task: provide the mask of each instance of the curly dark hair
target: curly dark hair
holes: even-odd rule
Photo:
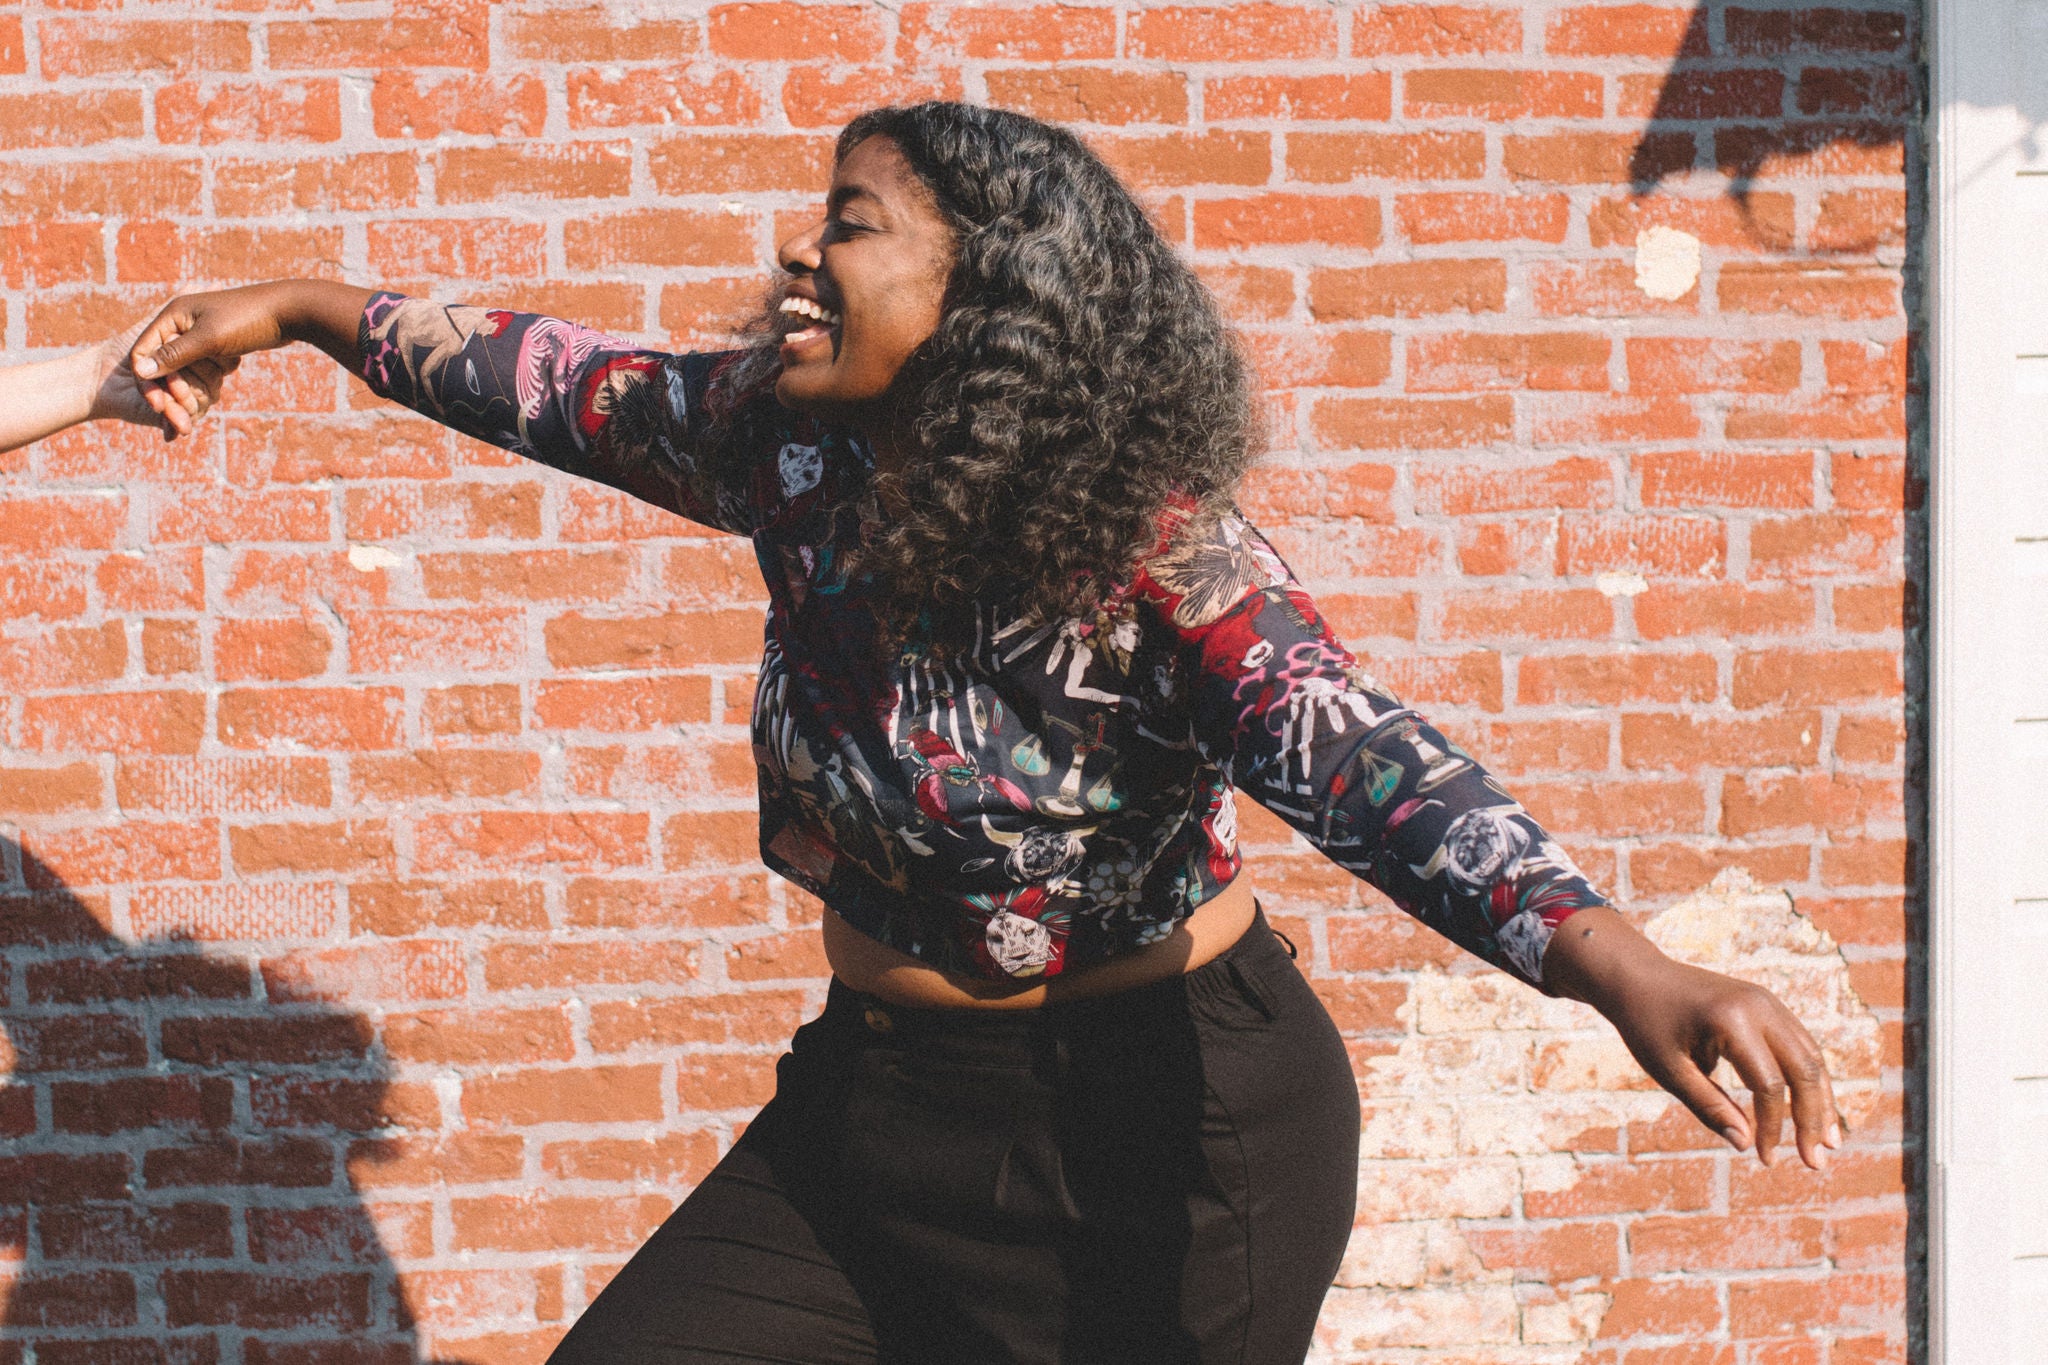
[[[887,137],[901,151],[955,234],[955,257],[937,330],[903,367],[889,396],[908,449],[888,504],[910,510],[884,515],[882,479],[865,493],[868,533],[858,564],[875,576],[877,615],[897,639],[912,633],[933,644],[966,636],[974,599],[994,591],[1021,615],[1043,621],[1091,616],[1158,543],[1169,500],[1190,505],[1192,523],[1227,510],[1251,455],[1256,427],[1247,364],[1212,295],[1164,239],[1114,172],[1069,131],[1017,113],[947,101],[861,113],[838,136],[838,159],[870,137]],[[763,366],[739,366],[758,383]]]

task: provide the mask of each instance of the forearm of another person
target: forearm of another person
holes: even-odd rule
[[[95,352],[88,350],[50,360],[0,370],[0,451],[11,450],[45,438],[90,418],[97,368]]]
[[[312,344],[350,370],[360,373],[362,362],[359,333],[362,314],[372,294],[367,289],[324,280],[284,280],[214,292],[179,296],[163,309],[136,340],[130,357],[136,373],[148,379],[175,371],[205,359],[224,360],[301,341]]]

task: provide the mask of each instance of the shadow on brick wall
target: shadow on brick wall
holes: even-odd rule
[[[365,1018],[324,1005],[270,1004],[250,958],[210,955],[186,940],[127,943],[106,930],[104,909],[73,893],[19,844],[0,838],[0,858],[11,875],[0,886],[0,1287],[11,1277],[0,1322],[0,1365],[207,1365],[233,1359],[258,1365],[414,1365],[419,1345],[386,1244],[348,1170],[348,1158],[373,1159],[390,1085]],[[429,1239],[424,1205],[395,1218],[400,1236]]]
[[[1729,178],[1731,196],[1743,201],[1773,164],[1818,157],[1839,172],[1885,174],[1878,166],[1896,163],[1914,135],[1924,91],[1919,8],[1911,4],[1863,8],[1808,6],[1763,9],[1711,0],[1692,9],[1671,68],[1664,73],[1628,168],[1634,192],[1646,196],[1668,179],[1708,165]]]

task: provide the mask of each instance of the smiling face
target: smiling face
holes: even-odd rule
[[[944,292],[953,257],[954,237],[927,190],[894,142],[879,136],[860,141],[835,167],[823,220],[781,244],[777,258],[793,278],[785,290],[778,317],[783,336],[776,396],[786,406],[823,416],[856,418],[885,394],[907,358],[935,331],[942,313]]]

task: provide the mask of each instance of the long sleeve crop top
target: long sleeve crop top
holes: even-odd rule
[[[372,297],[359,325],[365,379],[379,393],[481,440],[622,490],[711,528],[750,537],[770,595],[751,735],[758,766],[761,857],[862,931],[943,969],[994,979],[1052,976],[1159,939],[1238,874],[1234,792],[1245,792],[1440,934],[1538,987],[1545,946],[1573,910],[1604,903],[1566,854],[1482,766],[1383,689],[1339,643],[1274,548],[1240,516],[1204,524],[1172,511],[1157,549],[1097,623],[1032,623],[990,600],[977,604],[975,639],[941,657],[913,648],[881,650],[867,584],[844,566],[859,530],[853,507],[873,466],[859,435],[757,399],[730,425],[742,435],[738,460],[707,458],[705,400],[733,355],[655,353],[546,316],[438,304],[385,293]]]

